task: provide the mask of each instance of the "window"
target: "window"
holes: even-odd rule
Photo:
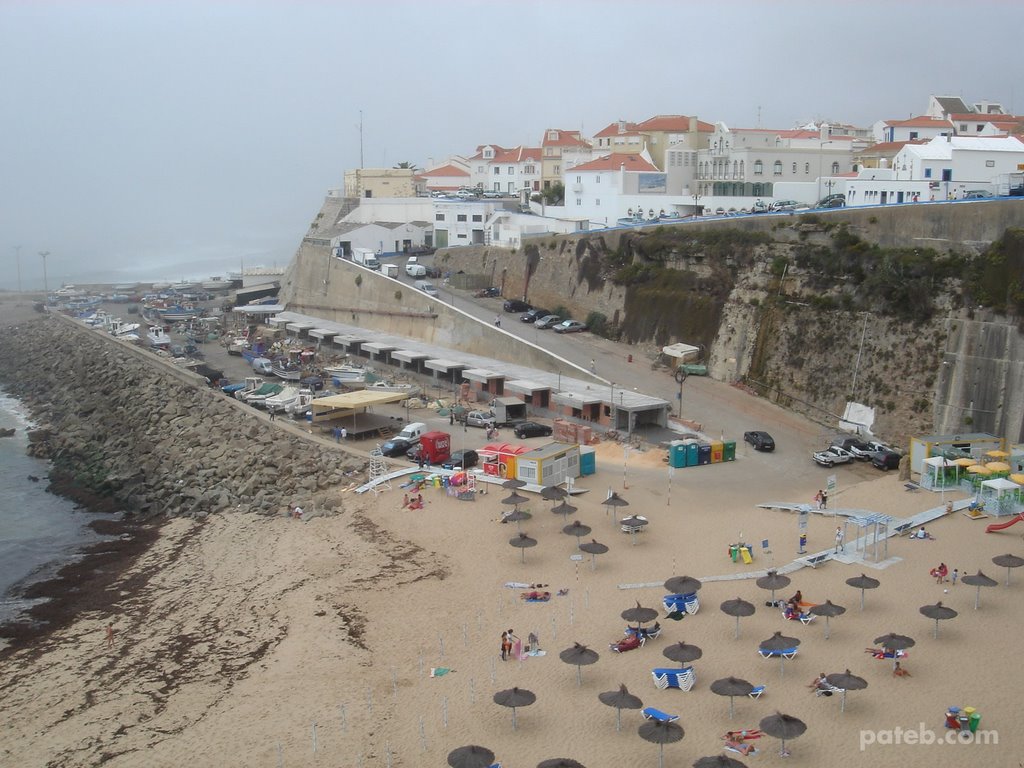
[[[553,168],[553,172],[556,176],[561,174],[561,169],[560,165],[555,165]]]
[[[958,126],[958,130],[962,133],[966,132],[967,130],[967,124],[961,124]]]
[[[809,163],[805,163],[805,169],[804,171],[805,175],[809,174],[810,170],[810,163],[808,162]]]
[[[494,170],[494,175],[500,175],[500,167],[496,166],[495,166],[493,170]]]
[[[831,169],[831,174],[834,175],[838,174],[839,172],[840,167],[838,162],[834,161],[832,164]]]
[[[472,217],[472,221],[475,222],[482,222],[482,218],[483,218],[481,214],[473,214]]]
[[[986,167],[991,168],[995,166],[995,164],[994,160],[986,160],[985,165]]]
[[[792,166],[792,174],[796,175],[797,171],[797,163],[793,161]]]
[[[578,175],[577,177],[576,175],[576,183],[578,184],[582,183],[582,177]]]
[[[514,166],[509,166],[508,169],[508,175],[514,175],[515,171],[515,170]]]
[[[932,168],[925,168],[924,171],[924,179],[928,179],[932,178]]]
[[[780,160],[776,160],[773,165],[773,175],[778,176],[782,176],[782,164]]]
[[[600,174],[597,174],[595,177],[595,183],[599,183],[601,182],[601,178]]]
[[[763,162],[760,160],[756,160],[754,164],[754,175],[758,176],[763,174]]]
[[[980,124],[976,125],[976,130],[977,132],[981,132],[982,131],[984,126]]]
[[[597,206],[599,207],[601,203],[600,200],[601,199],[595,199],[595,206]]]
[[[457,222],[466,222],[467,218],[466,214],[458,214],[457,217]]]
[[[445,214],[441,213],[437,213],[436,215],[435,213],[435,221],[442,222],[443,222],[447,219],[445,219]]]
[[[919,138],[919,132],[915,131],[910,131],[909,134],[909,140],[913,141]]]
[[[576,198],[576,205],[579,206],[577,207],[582,206],[582,199],[580,198]]]

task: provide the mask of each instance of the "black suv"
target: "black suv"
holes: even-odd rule
[[[531,309],[533,305],[521,300],[510,299],[505,301],[503,305],[503,310],[509,313],[524,312]]]
[[[744,433],[744,441],[750,443],[755,450],[769,452],[775,450],[775,444],[773,439],[767,432],[761,431],[749,431]]]
[[[532,323],[552,313],[547,310],[534,308],[524,313],[520,318],[521,321],[525,323]]]
[[[872,465],[879,469],[886,471],[899,468],[900,461],[902,457],[899,453],[887,450],[874,453],[871,458]]]

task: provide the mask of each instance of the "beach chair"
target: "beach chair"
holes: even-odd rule
[[[869,653],[876,659],[903,659],[908,656],[908,652],[905,650],[898,650],[894,652],[876,648],[866,648],[865,652]]]
[[[763,658],[776,658],[781,656],[788,660],[792,660],[797,655],[798,651],[797,647],[790,648],[776,651],[769,651],[761,649],[758,649],[758,654]]]
[[[814,689],[815,697],[828,696],[839,693],[843,693],[844,689],[839,688],[826,682],[822,682]]]
[[[635,636],[642,640],[655,639],[659,637],[662,631],[661,624],[656,622],[654,626],[650,628],[639,628],[627,625],[623,633],[628,637]]]
[[[645,525],[633,526],[622,524],[620,527],[621,531],[625,533],[632,534],[639,533],[643,532],[646,526]],[[638,520],[646,520],[644,516],[637,515],[636,518]]]
[[[699,600],[695,592],[687,594],[670,594],[663,597],[663,605],[669,617],[675,614],[688,614],[692,615],[698,612],[700,607]]]
[[[678,720],[679,716],[666,713],[653,707],[647,707],[642,710],[643,719],[650,720],[656,720],[662,722],[674,722]]]
[[[657,688],[663,690],[670,688],[675,688],[686,691],[691,690],[695,682],[696,677],[693,667],[687,667],[678,669],[658,668],[652,670],[652,677]]]
[[[748,693],[748,697],[755,699],[759,699],[764,692],[766,687],[765,685],[757,685]]]
[[[806,612],[794,613],[790,612],[784,607],[782,610],[783,617],[788,620],[799,620],[802,624],[806,625],[812,622],[816,618],[815,615]]]

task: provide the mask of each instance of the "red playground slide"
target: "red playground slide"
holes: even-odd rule
[[[1019,514],[1014,516],[1009,520],[1007,522],[988,525],[985,532],[989,533],[1005,529],[1024,519],[1024,514]]]

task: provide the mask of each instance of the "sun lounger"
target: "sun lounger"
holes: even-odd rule
[[[723,749],[745,756],[757,755],[758,751],[753,745],[742,742],[733,742],[729,741],[723,747]]]
[[[626,626],[624,633],[628,636],[636,636],[644,640],[649,639],[655,639],[659,637],[662,631],[661,625],[657,622],[653,627],[649,628]]]
[[[830,696],[837,693],[843,693],[844,689],[839,688],[826,682],[821,682],[815,688],[815,697],[824,696]]]
[[[688,594],[671,594],[663,597],[663,605],[668,615],[672,615],[678,613],[694,614],[699,611],[700,603],[696,593]]]
[[[802,624],[806,625],[812,622],[816,618],[815,615],[808,613],[794,613],[783,609],[782,613],[784,618],[788,620],[799,620]]]
[[[758,654],[763,658],[782,657],[792,660],[798,652],[798,647],[793,647],[791,648],[775,651],[770,651],[759,649]]]
[[[759,699],[765,690],[766,686],[764,685],[753,686],[753,688],[748,695],[751,699]]]
[[[643,719],[652,720],[656,720],[662,722],[674,722],[678,720],[679,716],[666,713],[653,707],[647,707],[642,710]]]
[[[898,650],[894,652],[885,649],[871,648],[866,648],[865,652],[870,653],[875,659],[902,659],[908,657],[908,652],[905,650]]]
[[[678,669],[657,668],[652,670],[652,676],[657,688],[664,690],[670,688],[677,688],[686,691],[691,690],[695,682],[695,672],[692,666]]]

